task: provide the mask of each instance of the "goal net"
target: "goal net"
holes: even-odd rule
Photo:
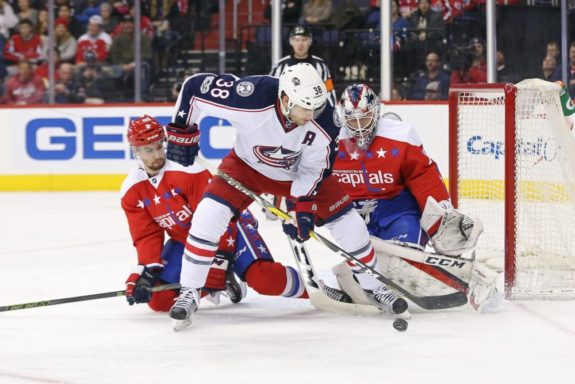
[[[476,250],[476,259],[505,269],[506,297],[510,299],[552,299],[575,298],[575,141],[565,121],[559,98],[560,87],[556,84],[530,78],[517,84],[460,85],[450,90],[450,170],[449,181],[453,204],[464,212],[480,218],[484,224],[485,231],[480,238]]]

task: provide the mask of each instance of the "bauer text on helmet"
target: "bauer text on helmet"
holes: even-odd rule
[[[279,84],[278,95],[281,99],[282,95],[286,95],[289,99],[286,107],[280,102],[284,116],[289,117],[290,113],[295,106],[300,107],[304,109],[313,111],[313,118],[317,118],[321,113],[325,107],[327,99],[327,91],[324,83],[319,74],[311,64],[305,63],[301,63],[286,68],[279,78]]]

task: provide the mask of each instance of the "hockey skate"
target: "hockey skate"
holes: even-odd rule
[[[352,303],[352,300],[350,296],[342,290],[341,290],[327,286],[328,285],[321,284],[323,292],[326,296],[335,301],[346,303]]]
[[[401,314],[407,311],[408,305],[404,298],[398,297],[392,292],[383,284],[382,284],[373,290],[364,290],[369,300],[378,308],[383,312],[387,314],[396,315]]]
[[[181,288],[180,294],[174,305],[170,308],[170,316],[173,320],[173,329],[177,332],[191,325],[192,321],[192,315],[198,310],[200,298],[198,291],[192,288]]]
[[[236,304],[240,302],[246,296],[247,290],[246,283],[242,281],[238,281],[235,275],[232,270],[233,269],[228,269],[226,273],[226,288],[225,292],[228,297],[232,303]]]

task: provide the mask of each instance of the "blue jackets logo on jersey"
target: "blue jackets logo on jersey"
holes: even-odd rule
[[[250,96],[254,92],[254,88],[255,88],[253,83],[248,81],[244,81],[239,83],[238,83],[236,87],[236,92],[237,92],[239,96],[246,97]]]
[[[296,152],[282,147],[264,146],[257,146],[253,148],[253,152],[260,162],[273,167],[279,168],[290,169],[298,161],[300,156],[301,156],[302,150]]]

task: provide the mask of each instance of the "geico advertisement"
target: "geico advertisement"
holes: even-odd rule
[[[26,109],[0,110],[0,116],[4,130],[8,128],[10,148],[7,148],[8,158],[1,162],[0,171],[5,174],[28,174],[51,173],[61,174],[86,173],[125,173],[135,164],[126,137],[127,126],[130,120],[146,114],[153,116],[163,124],[169,123],[171,119],[172,107],[105,107],[103,108]],[[205,116],[200,122],[201,139],[200,144],[202,155],[208,159],[220,159],[229,152],[235,138],[235,130],[227,121]]]
[[[3,131],[8,131],[11,140],[4,141],[6,147],[0,154],[0,174],[126,174],[134,165],[126,138],[127,123],[132,119],[147,114],[156,117],[161,123],[166,124],[170,121],[173,110],[171,106],[121,106],[123,107],[36,108],[0,109],[0,119]],[[413,125],[421,138],[427,152],[437,163],[444,177],[448,175],[449,150],[448,145],[448,104],[400,104],[383,106],[382,114],[400,119]],[[215,162],[227,154],[232,147],[235,139],[235,130],[227,121],[206,115],[200,122],[200,146],[202,156]],[[476,146],[481,145],[477,143],[471,146],[474,152],[481,152]],[[486,154],[477,153],[478,157]]]

